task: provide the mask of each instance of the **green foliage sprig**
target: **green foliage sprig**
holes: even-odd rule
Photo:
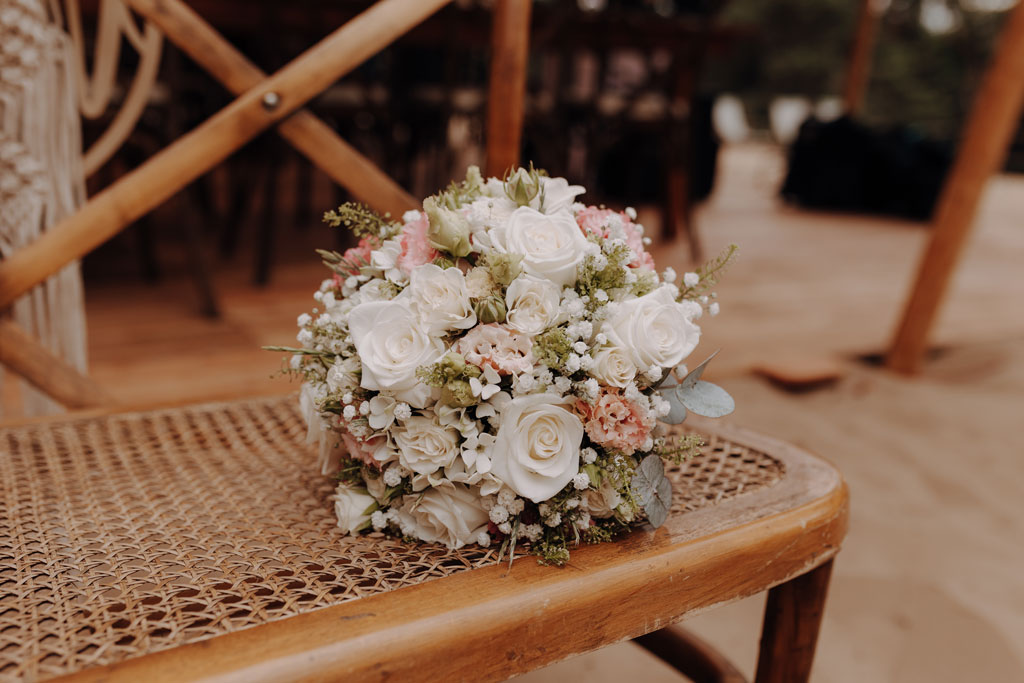
[[[465,180],[461,182],[453,182],[444,190],[433,196],[438,206],[453,210],[457,210],[483,196],[484,180],[478,167],[474,165],[468,168]]]
[[[681,464],[691,459],[700,453],[700,449],[706,444],[699,434],[687,434],[685,435],[677,435],[666,438],[664,442],[656,448],[656,453],[663,459],[674,464]]]
[[[398,233],[400,226],[397,222],[393,221],[389,213],[382,215],[362,204],[355,202],[347,202],[336,209],[325,212],[322,220],[333,227],[343,226],[351,230],[358,238],[373,236],[383,241]]]
[[[697,272],[699,279],[698,283],[690,287],[683,288],[680,294],[680,299],[689,300],[694,300],[707,293],[718,283],[720,277],[731,264],[738,249],[737,244],[730,244],[722,253],[699,268]]]

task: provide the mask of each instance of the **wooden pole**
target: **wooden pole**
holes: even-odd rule
[[[909,374],[919,371],[927,345],[927,338],[970,230],[987,180],[1004,162],[1010,140],[1020,124],[1024,94],[1024,1],[1013,9],[1002,32],[996,51],[975,97],[955,161],[937,205],[931,238],[920,264],[915,282],[887,358],[888,368]]]
[[[497,0],[494,8],[487,130],[487,175],[500,177],[510,168],[518,164],[521,144],[526,77],[529,55],[529,43],[531,0]]]
[[[214,166],[268,127],[292,113],[335,81],[441,7],[450,0],[381,0],[305,52],[287,66],[249,90],[214,116],[93,198],[75,214],[63,220],[36,241],[0,263],[0,310],[6,308],[17,298],[68,263],[84,255]]]
[[[13,321],[2,319],[0,323],[0,363],[16,373],[52,398],[66,407],[75,409],[93,407],[113,403],[111,397],[91,379],[80,373],[77,369],[40,346],[39,342]]]
[[[881,14],[875,0],[861,0],[857,23],[849,58],[843,92],[844,111],[849,114],[855,114],[860,110],[867,87],[873,53],[876,41],[879,21]]]
[[[341,138],[326,124],[307,110],[300,110],[277,126],[279,133],[336,182],[348,189],[354,197],[381,211],[398,215],[419,205],[416,200],[369,160]],[[153,23],[173,42],[234,94],[239,95],[263,82],[267,75],[228,42],[193,10],[180,0],[125,0],[130,7]]]

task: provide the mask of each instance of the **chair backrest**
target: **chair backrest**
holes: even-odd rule
[[[82,257],[233,153],[271,125],[295,147],[357,198],[380,210],[398,215],[418,203],[390,178],[302,106],[347,73],[449,2],[445,0],[380,0],[270,77],[263,73],[181,0],[124,0],[124,5],[147,19],[147,27],[140,35],[119,2],[105,1],[109,33],[125,30],[138,48],[150,56],[145,68],[155,74],[158,45],[152,31],[159,30],[239,98],[224,109],[89,200],[74,215],[68,216],[36,240],[0,261],[0,312],[66,265]],[[489,139],[490,167],[502,169],[517,162],[531,1],[527,0],[498,0],[495,9]],[[80,407],[104,402],[107,397],[93,382],[37,345],[28,343],[32,337],[9,320],[0,322],[0,361],[67,406]],[[93,160],[102,159],[123,131],[139,103],[133,100],[126,116],[108,130],[108,142],[96,150]],[[103,62],[97,77],[109,69],[110,51],[98,53]],[[87,105],[102,99],[102,86],[88,93]]]

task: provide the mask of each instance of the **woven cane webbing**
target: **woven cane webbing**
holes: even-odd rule
[[[284,618],[301,612],[399,588],[494,562],[495,551],[475,548],[454,552],[430,544],[406,545],[384,537],[343,537],[334,523],[331,479],[319,475],[293,396],[0,429],[0,680],[37,680],[124,659]],[[706,507],[724,499],[777,482],[783,475],[782,464],[765,454],[712,437],[702,456],[671,472],[676,491],[675,512]]]

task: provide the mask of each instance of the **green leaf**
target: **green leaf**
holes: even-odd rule
[[[631,482],[631,488],[637,497],[647,516],[649,522],[656,528],[664,524],[671,507],[672,490],[671,483],[664,475],[664,463],[658,455],[653,454],[646,457],[637,468]]]
[[[682,423],[687,418],[687,409],[675,392],[676,386],[662,392],[662,397],[670,403],[670,410],[668,414],[659,418],[663,422],[674,425]]]
[[[735,405],[733,398],[721,387],[706,381],[697,381],[691,386],[687,386],[685,382],[675,390],[675,395],[688,410],[702,416],[715,418],[727,415],[734,411]]]
[[[709,356],[692,370],[686,376],[680,383],[680,387],[685,389],[691,387],[697,383],[710,361],[718,354],[719,350],[717,350]]]

